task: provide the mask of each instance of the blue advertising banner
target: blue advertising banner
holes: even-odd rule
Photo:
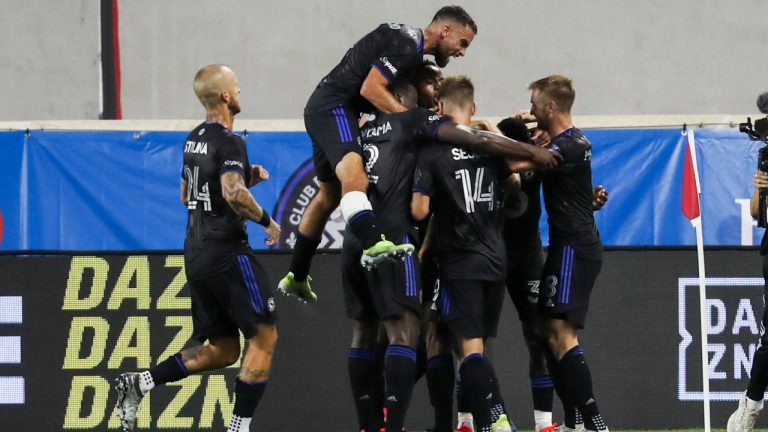
[[[179,193],[182,148],[186,132],[80,131],[46,131],[0,131],[0,145],[4,152],[0,164],[0,250],[165,250],[182,248],[187,210],[180,204]],[[595,215],[605,246],[674,246],[695,244],[694,232],[680,210],[681,179],[685,138],[679,129],[604,129],[584,131],[593,143],[593,183],[606,186],[611,196],[606,207]],[[731,128],[696,129],[696,143],[702,192],[702,215],[705,245],[750,245],[759,242],[761,231],[756,228],[748,212],[759,143],[751,142],[742,134]],[[252,163],[263,165],[270,172],[270,178],[252,189],[257,201],[269,210],[284,229],[280,248],[292,248],[299,220],[318,189],[311,161],[311,144],[305,132],[252,132],[244,134]],[[340,248],[344,222],[337,212],[330,219],[321,247]],[[264,231],[254,223],[248,225],[252,247],[263,248]],[[541,230],[546,242],[546,217],[542,217]]]

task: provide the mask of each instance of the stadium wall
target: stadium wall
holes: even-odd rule
[[[123,130],[0,130],[0,146],[5,150],[0,165],[0,250],[160,250],[181,249],[187,210],[179,203],[178,191],[185,131],[129,129],[132,123],[111,122],[122,126]],[[693,245],[696,239],[690,224],[680,211],[681,176],[686,139],[678,128],[589,128],[585,130],[593,145],[593,183],[605,185],[611,197],[607,206],[595,215],[603,243],[610,246],[668,246]],[[699,168],[701,175],[705,245],[753,245],[760,241],[762,233],[748,213],[758,145],[732,127],[695,129]],[[274,131],[268,130],[237,130],[245,138],[252,163],[261,164],[270,171],[270,179],[252,188],[254,195],[284,229],[279,249],[292,249],[301,216],[318,188],[312,165],[310,140],[304,131]],[[344,223],[338,212],[331,216],[320,247],[340,249]],[[247,224],[253,248],[264,248],[262,227]],[[548,230],[545,214],[539,227],[546,244]],[[251,127],[247,121],[237,127]]]
[[[768,16],[768,4],[761,0],[699,0],[626,2],[611,0],[582,2],[499,0],[459,0],[478,22],[479,32],[465,59],[455,59],[446,70],[447,74],[467,73],[476,82],[479,116],[500,116],[528,106],[527,82],[555,72],[573,77],[579,94],[574,111],[585,115],[628,114],[708,114],[753,111],[756,94],[767,89],[764,77],[768,64],[764,51],[764,28],[749,17]],[[243,118],[299,118],[311,90],[355,41],[382,22],[396,21],[423,27],[443,2],[395,0],[384,2],[334,1],[331,8],[324,2],[282,2],[235,0],[224,3],[181,0],[135,0],[118,2],[123,117],[129,119],[164,119],[197,117],[201,111],[191,91],[192,75],[204,64],[216,62],[230,64],[239,75],[243,94]],[[0,14],[0,65],[1,120],[34,120],[95,119],[99,117],[100,89],[99,1],[84,0],[61,2],[3,0],[3,9],[12,12]]]
[[[116,430],[117,422],[111,415],[115,395],[110,383],[122,371],[148,368],[182,347],[191,334],[190,305],[181,255],[135,251],[114,254],[0,255],[0,419],[13,422],[16,431]],[[696,276],[696,253],[690,249],[662,250],[608,250],[593,294],[587,326],[581,337],[592,370],[596,395],[608,424],[617,429],[700,428],[702,419],[697,285],[688,278]],[[269,386],[255,417],[255,431],[341,431],[355,428],[355,417],[346,374],[346,351],[350,338],[350,323],[345,317],[337,253],[317,255],[313,269],[314,283],[320,299],[316,305],[304,305],[283,297],[277,298],[280,337]],[[745,386],[758,337],[762,300],[761,261],[756,249],[709,250],[707,254],[709,331],[713,427],[722,428]],[[155,389],[139,418],[139,430],[222,430],[230,414],[236,367]],[[492,342],[490,350],[510,413],[521,428],[532,429],[526,352],[517,316],[509,300],[505,303],[498,339]],[[423,381],[417,386],[406,424],[411,431],[429,427],[432,415]],[[269,253],[258,256],[273,283],[288,267],[289,255]],[[555,420],[563,418],[557,404]]]

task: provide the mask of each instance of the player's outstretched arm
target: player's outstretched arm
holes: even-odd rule
[[[246,186],[242,175],[237,172],[232,171],[224,173],[221,177],[222,193],[224,198],[235,213],[242,217],[249,219],[263,226],[268,235],[266,242],[269,245],[276,243],[279,239],[281,228],[257,202]]]
[[[389,80],[376,68],[372,67],[362,85],[360,91],[360,95],[366,99],[380,111],[384,113],[392,113],[403,112],[407,110],[395,97],[388,89]]]
[[[550,151],[507,138],[501,135],[483,131],[474,130],[452,124],[445,124],[437,130],[438,141],[466,148],[474,152],[478,152],[507,158],[528,160],[534,163],[537,167],[545,169],[551,168],[557,165],[560,156]]]

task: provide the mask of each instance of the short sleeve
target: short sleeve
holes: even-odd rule
[[[237,172],[247,180],[245,171],[246,169],[245,165],[247,161],[245,146],[242,140],[235,136],[230,136],[227,139],[219,149],[217,157],[217,164],[219,168],[219,177],[228,172]]]
[[[437,139],[437,130],[444,124],[451,122],[451,118],[441,116],[433,112],[423,108],[413,108],[407,112],[407,123],[414,136],[421,138],[425,140],[436,141]]]
[[[390,81],[401,74],[419,65],[423,60],[419,45],[421,36],[410,29],[403,28],[392,33],[389,42],[384,49],[378,56],[370,66],[378,70]]]

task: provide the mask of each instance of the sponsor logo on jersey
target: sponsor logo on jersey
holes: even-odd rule
[[[241,168],[242,169],[243,167],[244,169],[243,164],[241,161],[231,160],[227,160],[223,162],[225,167],[230,166],[237,166]]]
[[[396,75],[398,71],[396,67],[389,61],[387,57],[381,57],[380,60],[385,67],[394,75]]]
[[[378,160],[379,156],[379,151],[378,146],[368,143],[363,146],[363,154],[365,162],[365,169],[368,174],[370,183],[376,184],[378,181],[378,176],[371,173],[375,164]]]
[[[388,120],[387,122],[381,125],[374,126],[372,127],[368,127],[364,128],[361,132],[361,136],[364,138],[378,137],[387,133],[392,130],[392,126]]]
[[[280,193],[272,213],[275,220],[280,224],[282,232],[279,244],[271,247],[281,249],[293,249],[296,242],[299,224],[310,202],[319,191],[319,182],[315,174],[313,162],[311,158],[300,165],[291,175]],[[343,242],[343,235],[346,224],[338,208],[333,211],[326,224],[319,247],[326,249],[341,249]]]
[[[203,154],[207,155],[207,142],[190,141],[186,141],[185,146],[184,152],[194,154]]]

